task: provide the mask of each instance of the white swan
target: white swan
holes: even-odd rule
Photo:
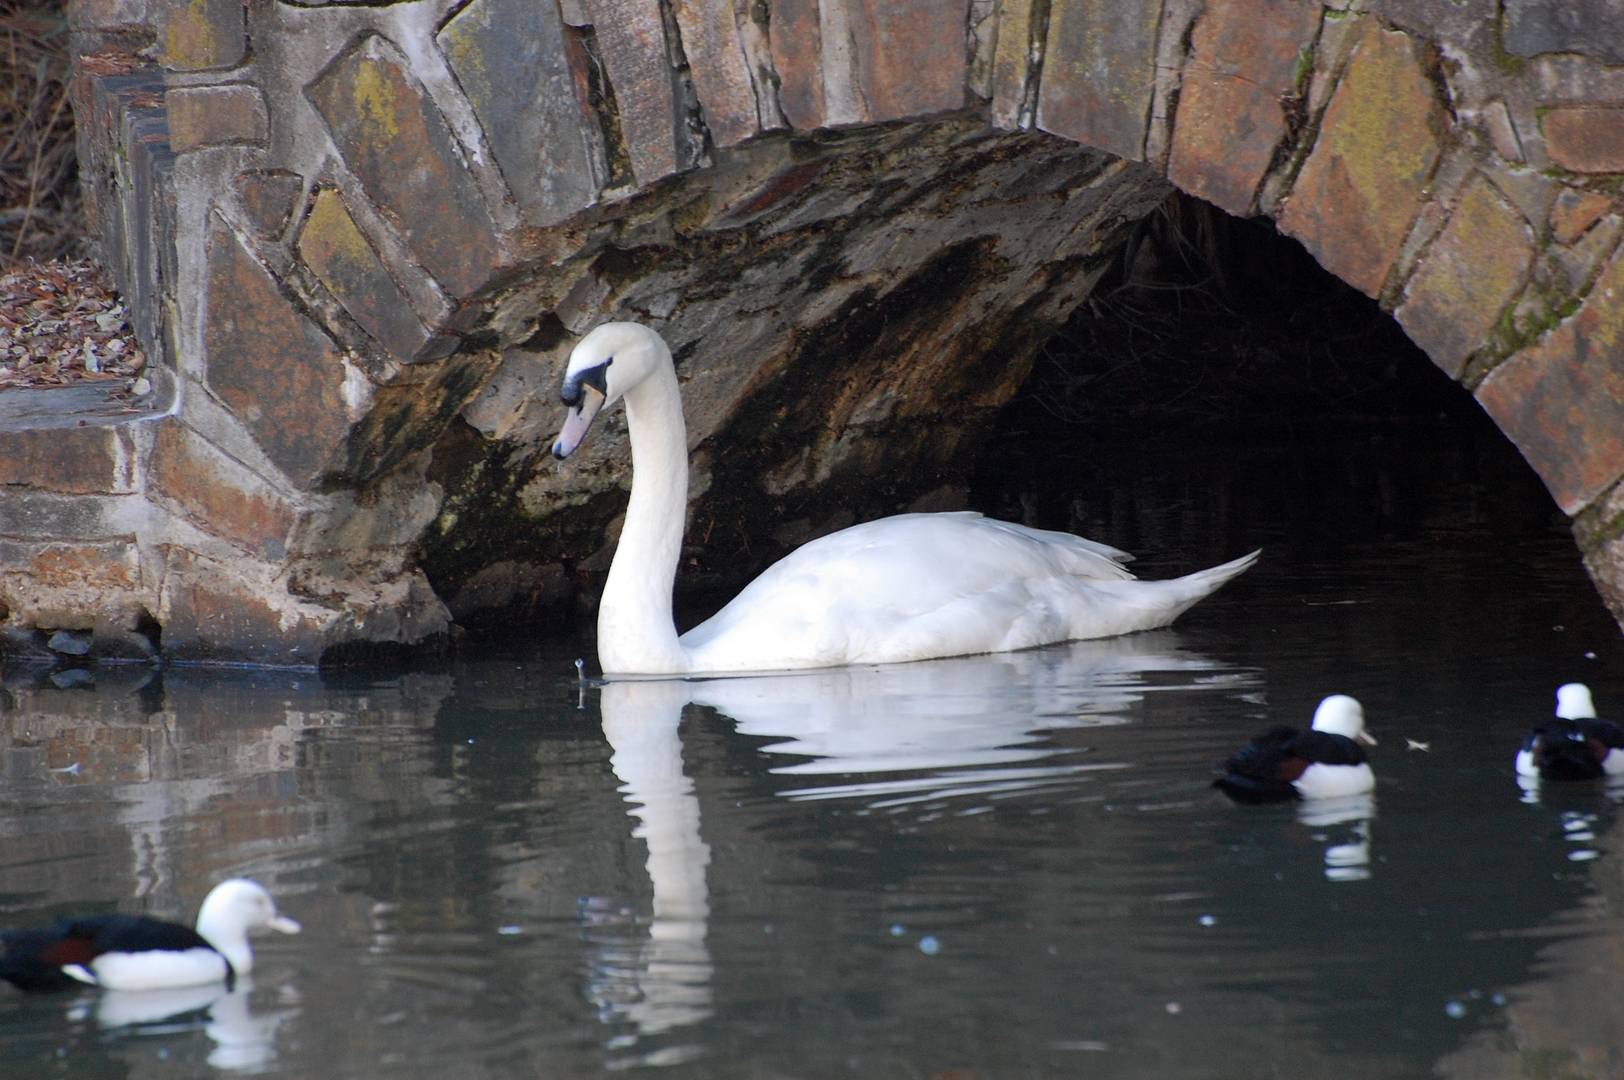
[[[678,638],[672,615],[672,590],[685,517],[688,483],[686,432],[672,354],[658,333],[637,323],[615,322],[596,327],[577,344],[569,357],[561,397],[570,410],[552,452],[562,460],[578,448],[598,412],[624,397],[633,459],[633,482],[624,524],[599,606],[599,663],[606,674],[681,674],[800,669],[1001,652],[1067,640],[1106,637],[1163,626],[1254,563],[1258,552],[1171,581],[1138,581],[1121,564],[1132,557],[1112,547],[1060,532],[1033,529],[968,513],[904,514],[857,525],[810,542],[773,564],[716,615]]]

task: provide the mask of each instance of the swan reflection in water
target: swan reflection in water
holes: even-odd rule
[[[776,775],[831,779],[781,792],[792,800],[851,799],[875,810],[951,798],[981,809],[990,800],[1077,784],[1101,772],[1131,767],[1126,761],[1080,763],[1056,759],[1076,753],[1049,743],[1051,731],[1125,724],[1146,694],[1158,691],[1149,674],[1180,673],[1167,689],[1247,689],[1257,678],[1183,650],[1171,631],[984,656],[784,674],[685,680],[614,680],[601,686],[602,729],[612,750],[611,764],[635,824],[631,835],[645,842],[654,902],[644,937],[636,919],[621,911],[589,910],[589,995],[605,1023],[630,1024],[631,1031],[610,1041],[610,1050],[632,1051],[638,1041],[701,1022],[713,1014],[712,961],[706,942],[710,908],[706,872],[712,856],[702,834],[695,784],[683,771],[680,726],[684,706],[709,706],[734,721],[738,733],[770,739],[759,751],[783,761],[769,770]],[[671,1064],[698,1055],[699,1047],[676,1045],[638,1057],[643,1064]]]
[[[601,688],[602,729],[612,749],[611,764],[636,824],[631,835],[647,845],[646,869],[653,889],[652,918],[646,924],[646,940],[627,940],[626,930],[639,937],[639,923],[618,912],[589,912],[591,950],[588,994],[604,1022],[631,1024],[634,1034],[610,1041],[610,1050],[630,1050],[640,1038],[650,1038],[706,1019],[713,1013],[712,964],[706,942],[710,909],[706,875],[711,853],[701,834],[699,802],[691,779],[683,772],[679,725],[690,687],[679,680],[611,682]],[[640,1065],[674,1065],[698,1055],[699,1047],[677,1045],[640,1056]]]

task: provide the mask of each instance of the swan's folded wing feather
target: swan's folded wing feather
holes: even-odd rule
[[[858,662],[877,656],[893,659],[1003,650],[1056,640],[1062,615],[1051,594],[1065,582],[1133,580],[1119,562],[1127,553],[1068,534],[1043,531],[965,513],[901,515],[859,525],[808,543],[768,568],[715,616],[681,637],[700,669],[750,670]]]

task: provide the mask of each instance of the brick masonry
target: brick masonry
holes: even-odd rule
[[[177,154],[208,147],[232,145],[263,145],[268,138],[269,120],[262,93],[252,84],[174,88],[165,95],[170,148]]]
[[[154,619],[172,656],[305,664],[353,641],[420,642],[446,630],[450,616],[414,560],[430,545],[459,614],[491,596],[541,612],[571,591],[568,553],[605,548],[621,477],[608,445],[565,484],[539,464],[553,416],[541,394],[572,335],[611,312],[653,319],[679,344],[714,343],[687,367],[697,441],[695,518],[723,512],[703,486],[742,482],[815,507],[885,460],[942,470],[1013,386],[1043,334],[1087,294],[1080,264],[1099,257],[1174,183],[1237,214],[1267,213],[1340,277],[1392,309],[1414,339],[1497,418],[1569,514],[1603,596],[1624,617],[1623,332],[1624,72],[1611,28],[1617,0],[1378,0],[1364,5],[1182,0],[899,0],[675,0],[664,7],[613,0],[245,4],[238,0],[73,0],[77,108],[88,212],[166,386],[145,420],[0,435],[0,627],[7,651],[37,651],[49,628],[95,627],[100,651],[137,656]],[[798,418],[780,460],[754,438],[773,415]],[[976,336],[991,327],[1015,342],[989,374]],[[933,296],[935,320],[911,323],[915,295]],[[896,379],[858,378],[886,360]]]

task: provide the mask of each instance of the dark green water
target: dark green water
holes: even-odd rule
[[[0,986],[3,1076],[182,1077],[241,1071],[288,1077],[572,1077],[635,1069],[682,1077],[1500,1077],[1624,1075],[1624,857],[1615,798],[1588,786],[1530,801],[1512,779],[1511,758],[1522,729],[1548,712],[1558,682],[1585,679],[1605,713],[1624,714],[1624,650],[1567,537],[1525,472],[1468,430],[1298,437],[1263,446],[1097,447],[979,485],[983,509],[1072,528],[1141,553],[1147,577],[1182,571],[1264,545],[1263,563],[1171,631],[1011,655],[768,679],[614,685],[577,692],[572,661],[589,642],[513,647],[438,670],[384,678],[118,668],[85,682],[14,670],[0,696],[0,922],[25,924],[72,910],[143,910],[186,918],[216,879],[245,873],[267,884],[306,933],[262,942],[251,985],[230,995],[24,997]],[[1374,800],[1326,814],[1232,806],[1208,788],[1214,764],[1262,726],[1305,719],[1328,692],[1358,695],[1380,740]]]

